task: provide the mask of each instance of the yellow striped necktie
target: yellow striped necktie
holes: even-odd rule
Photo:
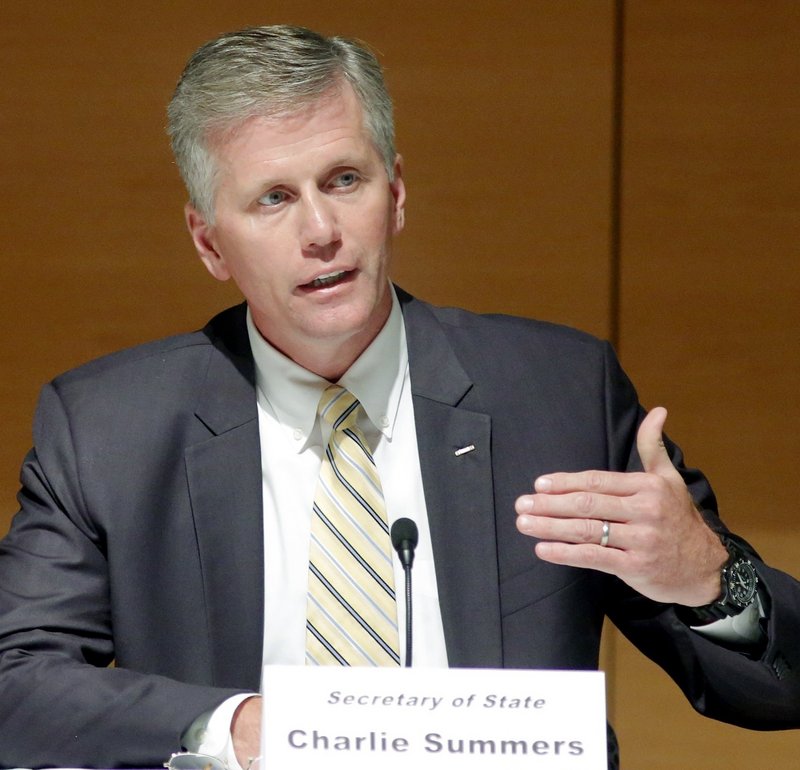
[[[313,665],[356,665],[397,666],[400,660],[391,546],[383,493],[373,458],[362,433],[356,423],[362,405],[350,392],[338,385],[330,385],[322,395],[318,409],[319,417],[333,427],[322,465],[313,506],[309,559],[309,579],[306,632],[306,663]]]

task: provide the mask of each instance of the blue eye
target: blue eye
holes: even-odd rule
[[[270,207],[279,205],[286,200],[286,195],[283,191],[273,190],[258,198],[258,202],[262,205]]]
[[[341,174],[334,178],[332,185],[339,188],[352,186],[357,183],[358,177],[355,172],[349,171]]]

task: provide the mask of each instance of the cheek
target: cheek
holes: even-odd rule
[[[393,235],[397,232],[395,213],[391,210],[386,210],[385,206],[376,209],[371,216],[362,218],[360,222],[356,222],[356,227],[360,227],[360,232],[362,243],[369,246],[370,250],[378,257],[382,257],[388,251]]]
[[[263,282],[264,278],[278,272],[280,268],[280,263],[276,263],[270,256],[280,252],[280,246],[264,236],[251,227],[246,230],[230,234],[220,241],[220,254],[235,281]]]

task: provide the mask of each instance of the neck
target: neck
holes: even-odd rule
[[[388,311],[378,324],[374,324],[356,333],[342,339],[326,338],[309,341],[305,340],[300,344],[281,344],[263,331],[257,319],[253,319],[261,336],[274,348],[303,368],[331,382],[337,382],[369,346],[381,331],[389,316]]]
[[[337,382],[378,336],[390,317],[393,305],[392,292],[388,283],[374,305],[354,302],[352,312],[340,314],[338,318],[334,315],[332,323],[324,323],[318,318],[308,326],[273,323],[251,305],[252,320],[260,334],[270,345],[299,366],[331,382]]]

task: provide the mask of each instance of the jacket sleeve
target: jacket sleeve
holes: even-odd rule
[[[784,729],[800,727],[800,583],[789,575],[769,567],[747,542],[732,535],[750,555],[757,571],[766,607],[766,642],[762,649],[743,652],[728,648],[692,630],[678,618],[672,605],[660,604],[644,598],[619,581],[607,611],[611,620],[636,647],[664,669],[680,687],[694,708],[705,716],[752,729]],[[609,429],[609,453],[613,465],[635,471],[642,470],[635,443],[636,428],[644,415],[631,385],[609,347],[606,358],[606,406]],[[682,474],[695,502],[709,526],[717,531],[730,534],[718,514],[716,499],[705,477],[697,470],[686,466],[680,449],[666,437],[665,442],[673,462]]]
[[[21,476],[20,509],[6,538],[0,544],[0,767],[57,765],[83,767],[158,766],[180,747],[180,736],[197,715],[215,706],[237,690],[215,688],[202,683],[187,684],[145,669],[136,670],[116,667],[113,620],[110,602],[110,577],[105,536],[86,507],[67,414],[54,387],[48,385],[43,392],[35,424],[35,446],[24,462]]]

